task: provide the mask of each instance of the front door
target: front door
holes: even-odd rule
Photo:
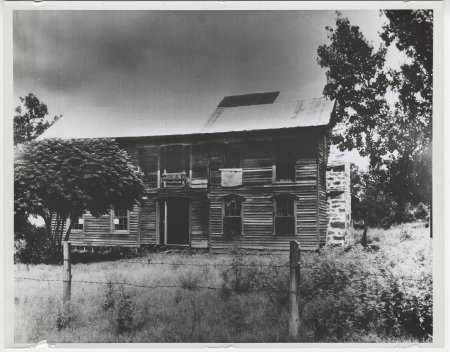
[[[175,198],[160,202],[161,206],[160,211],[160,243],[175,245],[189,245],[189,200],[184,198]]]

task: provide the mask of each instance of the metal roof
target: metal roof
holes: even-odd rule
[[[203,125],[193,126],[189,129],[180,128],[180,115],[171,120],[149,115],[135,108],[100,107],[87,107],[74,109],[66,113],[37,139],[56,138],[70,139],[75,138],[109,138],[132,137],[145,137],[232,132],[328,125],[330,118],[335,103],[325,98],[318,98],[305,100],[283,99],[278,96],[278,91],[268,93],[258,93],[249,95],[225,97],[222,101],[222,106],[216,108]],[[245,105],[249,103],[255,103],[259,105]]]
[[[232,107],[217,107],[213,114],[208,119],[202,131],[204,133],[214,133],[238,131],[244,131],[287,128],[302,127],[323,126],[329,123],[332,111],[335,103],[325,98],[314,98],[305,100],[277,100],[272,104],[255,105]]]

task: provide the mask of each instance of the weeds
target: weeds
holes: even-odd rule
[[[195,271],[191,269],[189,269],[186,271],[181,273],[178,279],[178,282],[180,286],[184,289],[194,290],[198,287],[201,280],[201,273]]]
[[[287,264],[288,253],[262,256],[235,248],[229,255],[210,255],[206,253],[187,255],[183,253],[152,253],[151,262],[197,263],[215,265],[210,267],[181,265],[175,270],[171,265],[145,265],[116,261],[73,265],[72,270],[77,280],[105,281],[104,272],[115,273],[106,279],[111,283],[105,287],[80,283],[72,286],[72,299],[68,307],[58,306],[60,294],[59,286],[44,282],[17,281],[15,289],[15,306],[16,342],[35,342],[43,338],[51,342],[287,342],[289,267],[279,266]],[[336,248],[325,248],[319,253],[301,253],[300,307],[302,320],[301,341],[340,342],[392,342],[430,341],[433,324],[431,253],[429,235],[423,224],[393,227],[387,231],[372,228],[369,232],[369,241],[378,246],[378,250],[366,250],[357,245],[347,250]],[[60,266],[15,264],[17,276],[56,279],[60,276]],[[132,282],[145,285],[178,285],[182,288],[163,288],[153,289],[122,287],[112,282]],[[199,287],[216,287],[224,290],[204,290]]]
[[[76,319],[75,317],[75,313],[73,305],[69,302],[64,302],[58,309],[56,316],[56,327],[60,332],[60,330],[68,328],[72,326]]]
[[[121,334],[129,332],[133,329],[133,318],[135,314],[135,306],[130,296],[124,290],[122,286],[115,290],[110,282],[109,283],[104,295],[104,300],[102,306],[103,310],[107,311],[112,329],[116,334]]]

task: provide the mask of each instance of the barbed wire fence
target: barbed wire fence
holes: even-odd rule
[[[265,267],[289,269],[289,278],[288,289],[279,289],[271,287],[261,287],[257,289],[247,288],[241,291],[232,288],[208,286],[203,286],[196,284],[192,286],[180,284],[166,284],[162,285],[156,284],[142,284],[130,282],[82,280],[73,280],[71,269],[71,246],[70,242],[63,242],[63,272],[62,279],[54,279],[23,277],[16,276],[14,280],[23,281],[54,282],[63,282],[63,302],[70,301],[72,284],[81,284],[113,286],[125,286],[137,288],[154,289],[179,289],[225,291],[229,292],[234,291],[241,293],[252,293],[271,292],[289,294],[289,337],[294,340],[298,338],[301,326],[301,318],[299,314],[300,290],[301,275],[300,270],[300,266],[304,269],[312,268],[304,262],[301,263],[300,253],[300,244],[296,241],[290,241],[289,264],[261,263],[208,263],[170,262],[160,261],[128,259],[115,260],[114,263],[126,263],[150,266],[154,265],[163,266],[183,267],[187,266],[200,267]],[[405,281],[419,281],[419,279],[404,277],[398,278]]]
[[[278,289],[271,287],[263,287],[256,289],[247,288],[242,292],[248,293],[273,292],[289,294],[289,334],[292,339],[297,339],[300,329],[300,321],[298,305],[299,299],[300,265],[300,244],[296,241],[291,241],[290,248],[290,264],[274,264],[256,263],[252,264],[242,263],[214,263],[208,264],[202,263],[160,262],[154,262],[150,260],[145,261],[133,259],[126,259],[116,260],[115,262],[139,264],[142,265],[165,265],[177,267],[185,266],[206,267],[230,267],[234,266],[247,267],[261,267],[284,268],[290,270],[289,289]],[[86,284],[116,286],[124,286],[149,289],[185,289],[196,290],[233,291],[232,288],[208,286],[195,285],[191,287],[184,285],[173,285],[169,284],[159,285],[151,285],[125,282],[80,280],[73,280],[71,269],[71,243],[67,241],[63,243],[63,272],[62,279],[54,279],[23,277],[15,277],[16,280],[21,281],[59,282],[63,282],[63,302],[70,301],[72,284]]]

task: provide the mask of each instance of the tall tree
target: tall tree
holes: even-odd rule
[[[365,38],[357,26],[351,25],[348,19],[342,17],[338,12],[335,28],[326,27],[330,44],[318,46],[318,63],[325,68],[328,80],[324,90],[325,95],[336,100],[336,108],[333,125],[344,125],[344,130],[336,130],[339,134],[335,136],[334,141],[341,150],[357,148],[361,155],[370,157],[370,170],[378,175],[383,170],[387,170],[386,191],[399,203],[424,201],[427,195],[421,193],[426,183],[431,183],[427,168],[430,164],[431,112],[431,99],[430,52],[431,48],[428,35],[433,35],[428,27],[432,21],[425,16],[429,13],[407,14],[398,14],[398,10],[387,14],[389,23],[385,25],[382,35],[384,42],[377,50]],[[385,59],[388,45],[393,42],[407,54],[418,58],[410,63],[404,64],[398,72],[386,67]],[[393,109],[386,100],[387,90],[395,91],[400,98]],[[425,32],[425,36],[412,39],[417,32]],[[418,24],[428,29],[413,29]],[[420,82],[416,82],[419,70],[421,77]]]
[[[388,136],[389,149],[399,154],[398,160],[391,165],[392,171],[392,181],[396,186],[391,189],[402,204],[407,201],[417,202],[421,201],[431,204],[432,184],[431,186],[432,122],[433,63],[433,10],[387,10],[382,12],[388,20],[384,26],[381,36],[387,46],[393,44],[408,57],[408,61],[402,65],[398,71],[391,70],[393,90],[398,91],[398,100],[393,113],[394,117],[386,127],[390,132]]]
[[[130,209],[145,193],[145,187],[140,174],[131,164],[128,154],[113,140],[72,140],[50,139],[49,140],[28,142],[19,146],[20,151],[17,155],[14,177],[15,185],[15,214],[25,216],[33,215],[40,216],[44,219],[47,236],[56,252],[61,251],[61,243],[63,239],[68,240],[73,224],[84,212],[88,211],[96,217],[106,213],[113,207]]]
[[[33,93],[29,93],[27,96],[19,98],[23,106],[17,106],[15,110],[14,123],[14,145],[33,140],[41,134],[57,120],[60,116],[55,116],[51,119],[47,118],[48,113],[48,109],[46,104],[38,99]]]
[[[388,116],[388,108],[385,96],[388,86],[388,79],[383,69],[385,63],[386,49],[382,46],[376,50],[371,43],[367,41],[357,26],[351,25],[348,19],[337,13],[336,28],[326,27],[330,44],[318,46],[318,62],[321,67],[326,68],[327,83],[324,89],[324,94],[330,98],[336,100],[336,108],[332,121],[332,128],[341,123],[346,132],[342,134],[342,129],[337,129],[333,139],[334,143],[342,150],[358,149],[361,155],[370,157],[371,166],[377,166],[381,163],[379,150],[381,146],[379,138],[380,134],[380,128],[385,122]]]

